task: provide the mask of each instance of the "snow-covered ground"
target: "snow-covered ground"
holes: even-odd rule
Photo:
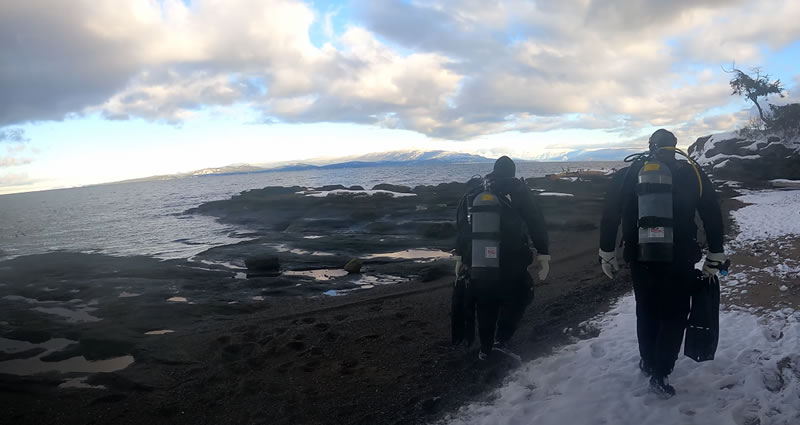
[[[800,235],[800,190],[768,190],[766,191],[741,191],[745,194],[736,198],[741,201],[750,204],[731,213],[738,227],[738,234],[735,240],[735,245],[751,245],[766,240],[773,240],[792,235]]]
[[[547,357],[529,362],[510,375],[504,386],[493,393],[487,401],[466,406],[443,422],[453,425],[477,424],[662,425],[682,424],[713,425],[800,425],[800,311],[797,304],[800,291],[800,191],[749,192],[739,199],[749,204],[733,213],[740,234],[730,245],[730,254],[742,262],[732,264],[732,274],[722,282],[724,308],[720,313],[720,343],[714,361],[698,363],[681,355],[670,378],[678,393],[666,401],[649,392],[647,378],[639,371],[635,319],[635,302],[631,294],[620,300],[612,310],[582,326],[601,329],[597,337],[578,341]]]
[[[638,370],[638,353],[635,325],[635,303],[632,296],[628,296],[595,323],[602,330],[599,336],[566,347],[552,356],[530,362],[514,373],[503,388],[499,389],[489,402],[470,405],[462,409],[449,424],[521,425],[525,424],[546,425],[597,425],[755,424],[758,416],[761,425],[775,424],[795,425],[800,423],[800,314],[778,312],[768,319],[741,312],[721,312],[720,346],[714,361],[697,363],[685,357],[680,358],[670,379],[677,390],[677,396],[665,401],[649,391],[648,379]]]
[[[744,137],[735,131],[712,135],[702,146],[702,147],[692,154],[694,160],[703,167],[710,166],[714,168],[719,168],[724,167],[729,159],[753,160],[761,158],[761,152],[773,145],[781,145],[795,152],[800,152],[800,138],[795,137],[791,138],[779,137],[773,134],[761,134],[755,137]],[[753,152],[751,154],[745,155],[723,154],[717,147],[717,143],[724,143],[731,140],[737,140],[743,144],[737,148],[741,151]],[[750,144],[744,145],[747,141]]]

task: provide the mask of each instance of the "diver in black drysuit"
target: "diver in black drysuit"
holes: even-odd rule
[[[548,237],[543,215],[525,182],[514,178],[516,166],[510,158],[503,156],[496,161],[493,172],[487,175],[492,192],[503,199],[504,206],[501,210],[500,278],[498,283],[489,288],[470,288],[469,298],[475,303],[478,321],[478,333],[481,343],[479,358],[484,361],[493,349],[507,353],[507,343],[514,333],[526,308],[533,301],[533,281],[529,270],[533,257],[529,244],[530,237],[537,252],[539,280],[545,280],[549,271]],[[471,254],[471,241],[469,235],[459,231],[456,247],[456,276],[469,273]],[[467,193],[460,203],[457,213],[457,222],[462,224],[467,222],[468,207],[474,197],[482,190],[472,190]]]
[[[723,219],[717,194],[707,175],[686,162],[676,160],[674,151],[668,148],[676,146],[676,137],[670,132],[662,129],[655,132],[650,139],[651,152],[656,152],[657,159],[668,166],[672,174],[673,218],[673,261],[662,263],[637,261],[638,245],[638,206],[636,190],[637,177],[643,162],[638,161],[616,173],[607,192],[600,231],[600,260],[604,272],[612,279],[617,271],[617,262],[615,257],[617,230],[621,221],[624,244],[624,261],[630,264],[636,303],[637,329],[641,369],[652,377],[650,383],[656,392],[673,396],[676,390],[665,380],[672,370],[679,354],[690,308],[690,296],[697,283],[697,273],[693,266],[703,257],[696,238],[695,210],[700,216],[707,236],[708,252],[702,273],[707,276],[713,275],[724,261],[723,246]]]

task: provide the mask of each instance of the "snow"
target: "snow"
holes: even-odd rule
[[[699,364],[681,355],[669,380],[677,389],[677,395],[665,401],[649,391],[647,378],[639,371],[635,321],[635,302],[632,296],[626,296],[614,309],[594,322],[601,330],[599,336],[577,342],[548,357],[529,362],[510,376],[504,386],[491,395],[490,401],[466,406],[444,421],[452,425],[481,424],[515,424],[558,425],[611,424],[615,425],[732,424],[791,425],[800,423],[800,313],[794,311],[778,312],[768,318],[760,318],[745,312],[722,311],[720,315],[720,343],[715,360]]]
[[[735,242],[739,244],[751,243],[764,240],[778,238],[793,235],[800,235],[800,190],[769,190],[765,191],[743,191],[747,194],[735,198],[741,201],[750,204],[731,213],[739,229]]]
[[[716,147],[716,144],[730,140],[736,140],[740,142],[750,141],[750,145],[737,147],[739,149],[754,152],[761,151],[773,145],[781,145],[800,153],[800,138],[788,138],[779,136],[775,134],[762,134],[751,138],[747,138],[740,135],[736,131],[713,134],[705,143],[702,149],[693,152],[693,159],[700,165],[705,167],[710,165],[714,168],[722,168],[727,164],[727,160],[733,158],[747,160],[760,158],[759,154],[747,155],[727,155],[719,153],[712,156],[706,155]],[[772,137],[778,137],[779,141],[768,141]],[[757,146],[762,143],[761,149]]]
[[[712,168],[722,168],[726,166],[728,164],[729,160],[730,159],[726,159],[721,162],[713,166]]]
[[[800,187],[800,180],[777,179],[773,179],[775,180],[770,180],[770,182],[773,186],[778,187],[795,188]]]
[[[538,196],[545,196],[564,197],[572,197],[575,195],[566,193],[550,192],[543,192],[538,194],[540,195]]]
[[[699,165],[704,166],[713,165],[713,163],[717,161],[717,156],[707,157],[706,153],[714,149],[716,143],[721,141],[739,138],[736,132],[724,132],[726,133],[713,134],[706,142],[702,150],[694,151],[694,159]]]
[[[628,294],[610,311],[565,333],[589,339],[577,340],[549,356],[528,362],[507,377],[505,383],[485,400],[467,405],[441,422],[450,425],[484,424],[657,425],[679,424],[728,425],[800,425],[800,311],[783,302],[800,280],[800,260],[787,253],[794,249],[800,233],[800,190],[769,190],[765,191],[746,191],[738,199],[750,204],[732,213],[739,230],[738,236],[728,247],[728,254],[757,255],[757,261],[733,265],[731,273],[721,281],[720,342],[714,361],[698,363],[681,355],[670,378],[677,391],[676,396],[665,400],[650,392],[647,378],[639,371],[634,297]],[[754,306],[739,299],[752,291],[774,299],[770,303]]]
[[[325,191],[307,191],[297,192],[297,194],[314,197],[325,197],[331,195],[337,196],[340,195],[354,195],[359,194],[369,196],[380,194],[387,194],[394,197],[402,197],[417,196],[413,193],[402,193],[383,190],[358,190],[336,189],[335,190]]]

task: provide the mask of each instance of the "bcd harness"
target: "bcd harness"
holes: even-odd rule
[[[638,245],[637,260],[644,262],[673,262],[673,233],[674,229],[673,214],[673,177],[670,168],[662,161],[657,160],[655,153],[651,152],[632,154],[625,158],[625,162],[640,162],[636,182],[636,189],[638,208]],[[657,149],[669,150],[684,156],[692,167],[697,177],[700,195],[702,198],[703,188],[702,179],[696,162],[678,148],[672,147],[661,147]],[[632,177],[628,176],[626,183],[630,181]],[[635,170],[634,165],[630,169]]]

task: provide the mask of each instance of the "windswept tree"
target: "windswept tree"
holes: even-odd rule
[[[751,70],[752,76],[736,68],[732,68],[731,70],[726,72],[734,74],[734,78],[730,80],[730,85],[732,89],[732,95],[736,95],[743,96],[754,104],[758,111],[760,118],[764,124],[770,124],[771,119],[765,116],[762,108],[757,99],[762,97],[766,99],[771,94],[777,94],[781,97],[784,97],[783,93],[784,89],[781,85],[780,79],[771,82],[769,74],[762,74],[760,68],[756,67]]]

